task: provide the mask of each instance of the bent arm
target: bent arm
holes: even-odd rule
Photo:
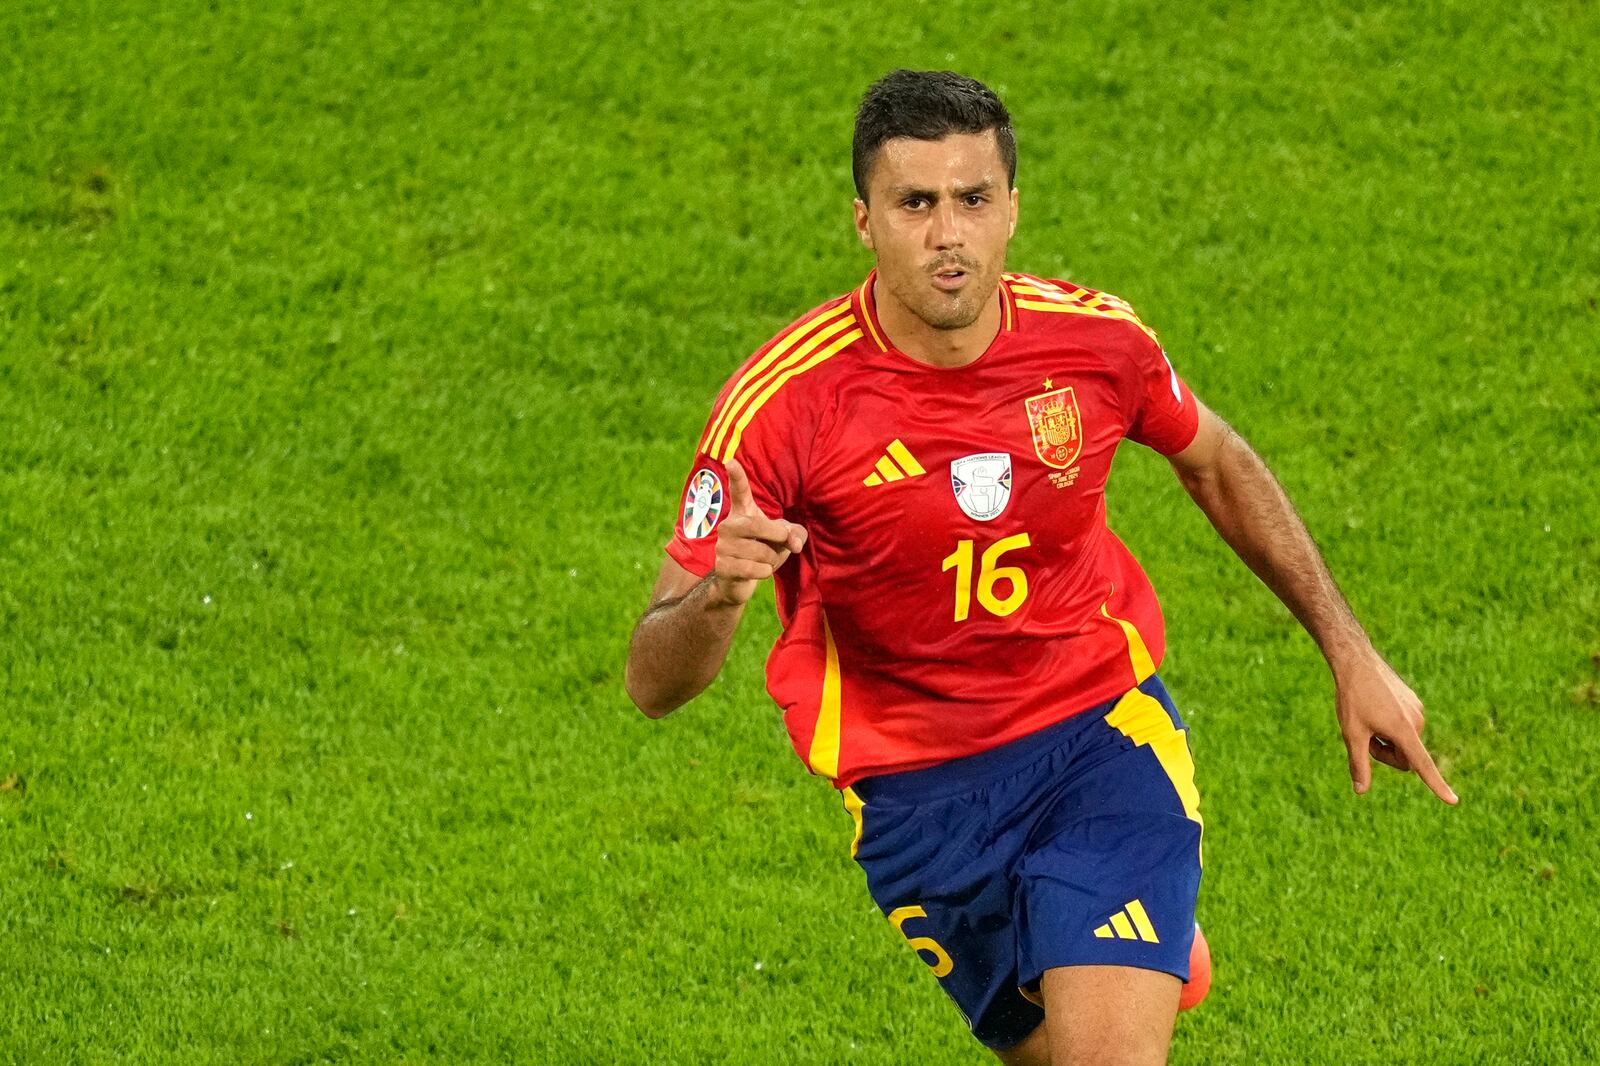
[[[761,580],[770,580],[777,569],[806,544],[807,534],[801,525],[765,516],[755,502],[747,475],[739,461],[729,458],[726,463],[730,507],[728,515],[716,527],[715,568],[702,580],[670,557],[663,564],[651,602],[632,634],[624,681],[634,703],[650,718],[661,718],[698,695],[719,673],[744,608]]]
[[[664,561],[649,606],[637,624],[631,638],[625,672],[625,685],[631,699],[646,716],[659,719],[695,697],[715,679],[723,664],[743,610],[743,603],[733,602],[723,595],[714,574],[700,579],[669,557]]]
[[[1425,723],[1422,703],[1375,649],[1338,588],[1312,538],[1275,477],[1244,439],[1201,404],[1199,430],[1190,445],[1170,459],[1179,479],[1225,541],[1289,609],[1318,644],[1334,675],[1336,711],[1349,759],[1349,771],[1355,791],[1363,795],[1371,785],[1371,758],[1402,771],[1415,772],[1441,800],[1452,805],[1458,801],[1420,739]]]

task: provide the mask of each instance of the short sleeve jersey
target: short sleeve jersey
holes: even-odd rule
[[[1007,273],[1000,284],[1001,330],[980,358],[958,369],[934,368],[893,348],[876,317],[871,274],[857,290],[815,309],[778,334],[734,374],[716,400],[686,486],[668,555],[697,576],[713,570],[717,528],[728,509],[726,462],[737,458],[764,513],[805,525],[807,546],[776,573],[775,592],[782,633],[767,663],[767,684],[801,760],[842,788],[865,776],[921,768],[1002,745],[1120,695],[1153,674],[1164,652],[1164,625],[1154,591],[1138,563],[1106,525],[1105,488],[1115,450],[1125,437],[1170,455],[1189,445],[1197,429],[1197,405],[1152,333],[1121,299],[1065,282]]]

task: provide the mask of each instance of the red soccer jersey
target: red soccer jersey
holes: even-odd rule
[[[1122,694],[1153,673],[1164,652],[1164,627],[1155,594],[1138,563],[1106,525],[1104,490],[1116,448],[1124,436],[1171,455],[1187,446],[1197,430],[1197,407],[1149,329],[1118,298],[1064,282],[1007,273],[1001,282],[1002,328],[983,356],[961,368],[941,369],[916,361],[889,345],[875,315],[871,274],[859,289],[811,311],[758,351],[723,388],[701,441],[668,554],[695,575],[714,568],[716,527],[727,506],[725,461],[737,457],[765,514],[801,523],[810,535],[804,551],[779,569],[775,582],[782,633],[767,662],[767,683],[802,761],[841,788],[872,774],[915,769],[996,747]]]

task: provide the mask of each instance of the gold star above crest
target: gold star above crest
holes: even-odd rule
[[[1049,378],[1046,378],[1043,383],[1043,388],[1046,390],[1050,390],[1053,385],[1053,380]]]

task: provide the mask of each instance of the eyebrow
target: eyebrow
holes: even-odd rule
[[[939,194],[937,190],[906,185],[892,187],[887,191],[891,197],[897,200],[916,197],[937,201]],[[957,198],[990,191],[997,183],[991,178],[975,184],[955,187],[952,194]]]

